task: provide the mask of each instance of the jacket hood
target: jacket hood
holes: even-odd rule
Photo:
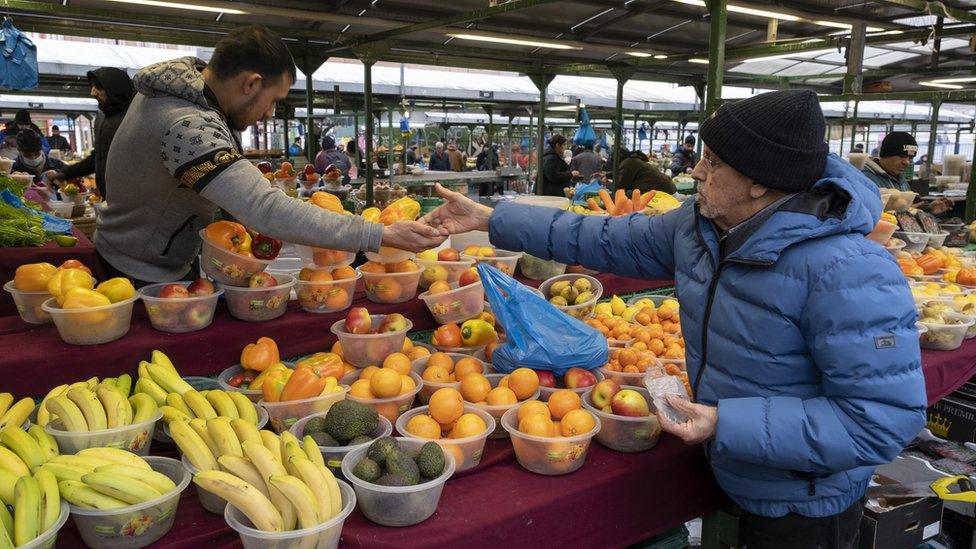
[[[136,92],[132,80],[124,70],[112,67],[104,67],[87,72],[88,82],[106,91],[107,101],[103,104],[99,104],[100,110],[107,115],[126,111]]]
[[[891,177],[878,163],[876,158],[868,157],[865,160],[864,168],[869,170],[878,175],[887,177]]]
[[[133,79],[137,91],[149,97],[163,97],[168,96],[180,98],[205,108],[209,108],[204,92],[204,80],[201,72],[206,66],[205,62],[193,56],[188,56],[150,65],[140,70]]]
[[[876,185],[853,166],[832,153],[827,159],[823,175],[808,191],[797,193],[780,204],[774,211],[763,217],[758,227],[749,227],[751,220],[731,230],[727,238],[732,239],[736,232],[744,230],[747,234],[735,236],[736,240],[745,240],[737,247],[731,247],[727,258],[764,263],[775,262],[783,250],[802,241],[841,234],[857,234],[866,235],[872,231],[882,211],[880,196]]]

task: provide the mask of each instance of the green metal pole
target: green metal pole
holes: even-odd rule
[[[934,161],[934,155],[938,128],[939,112],[941,105],[941,100],[936,100],[932,102],[932,119],[930,125],[926,166],[926,173],[930,182],[935,180],[933,176],[932,165]]]
[[[528,75],[540,92],[539,113],[537,124],[537,138],[536,149],[537,153],[536,166],[537,170],[536,175],[535,193],[542,196],[544,193],[542,178],[543,166],[543,159],[545,143],[545,113],[547,106],[547,96],[548,86],[554,77],[552,74],[545,74],[537,73]]]
[[[284,146],[286,150],[286,155],[288,157],[287,150],[290,146],[289,137],[289,124],[288,107],[286,104],[283,109],[283,132]]]
[[[967,224],[972,222],[976,217],[976,168],[970,169],[970,178],[966,196],[965,221]],[[973,156],[971,161],[975,167],[976,165],[976,141],[974,141]]]
[[[846,118],[842,118],[840,126],[841,130],[841,137],[839,147],[839,155],[843,158],[844,152],[844,144],[846,129]]]
[[[956,134],[954,146],[954,154],[959,154],[960,150],[960,145],[961,133],[962,129],[961,125],[957,125],[957,129]]]
[[[494,128],[493,125],[493,109],[490,105],[483,107],[488,116],[488,122],[486,126],[486,145],[487,149],[486,154],[486,159],[488,167],[488,171],[492,171],[495,167],[492,158],[492,141]]]
[[[371,70],[374,63],[370,60],[364,60],[364,85],[365,107],[365,152],[366,178],[365,182],[366,188],[366,207],[373,207],[373,197],[374,173],[372,157],[373,155],[373,126],[375,122],[373,110],[372,83],[372,74]]]
[[[723,83],[723,69],[725,61],[726,24],[727,14],[727,0],[710,0],[708,4],[710,19],[709,50],[709,64],[706,82],[706,95],[705,112],[706,116],[710,115],[718,107],[721,96],[721,90]]]
[[[858,115],[859,101],[855,101],[852,119],[852,137],[849,152],[853,151],[854,145],[854,141],[856,140],[858,121]]]
[[[634,114],[633,137],[634,149],[639,151],[640,147],[638,141],[638,116],[640,116],[636,113]]]
[[[314,72],[308,55],[304,55],[304,68],[306,88],[306,144],[305,148],[308,162],[314,162],[316,142],[315,144],[314,133],[313,109],[314,105],[312,72]],[[285,147],[287,156],[287,150],[288,144],[286,139]],[[306,49],[308,44],[306,39]]]
[[[615,137],[612,175],[614,188],[617,188],[619,181],[617,175],[623,148],[623,141],[624,137],[623,126],[623,103],[624,81],[618,78],[617,82],[615,116],[614,120],[615,130]],[[586,174],[587,177],[591,174]]]
[[[394,146],[396,141],[393,137],[393,107],[391,106],[388,112],[388,131],[389,139],[387,145],[387,162],[389,177],[389,183],[392,188],[393,183],[394,173],[393,167],[394,161]]]

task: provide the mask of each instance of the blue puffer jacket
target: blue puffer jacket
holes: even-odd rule
[[[510,204],[499,205],[491,219],[490,238],[495,246],[626,276],[650,278],[675,277],[689,372],[699,403],[718,406],[717,436],[705,448],[719,486],[743,509],[762,516],[777,517],[792,512],[815,518],[839,513],[861,498],[876,465],[890,462],[924,425],[926,400],[915,321],[916,313],[909,288],[894,260],[883,248],[865,238],[881,212],[877,187],[846,162],[832,155],[828,160],[823,178],[810,191],[798,194],[729,232],[721,242],[711,222],[701,217],[693,200],[667,215],[651,218],[638,215],[620,218],[587,217],[563,211]]]

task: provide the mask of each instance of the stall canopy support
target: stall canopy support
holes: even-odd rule
[[[932,170],[932,165],[934,161],[934,153],[937,137],[939,113],[941,105],[941,101],[937,100],[932,102],[932,117],[929,131],[929,135],[927,155],[927,159],[925,164],[927,177],[931,183],[935,181]]]
[[[366,174],[365,183],[366,191],[365,195],[366,207],[371,207],[373,203],[373,191],[374,175],[372,158],[373,150],[373,129],[374,121],[372,87],[372,67],[379,56],[389,48],[389,42],[382,41],[373,43],[368,46],[354,49],[356,55],[364,65],[364,84],[365,132],[365,151],[361,152],[365,158]]]
[[[727,0],[709,0],[708,5],[710,20],[709,49],[709,64],[706,81],[707,91],[705,106],[705,116],[709,115],[717,109],[720,101],[723,82],[723,68],[725,61],[726,22],[727,16]]]
[[[620,184],[617,176],[623,148],[624,135],[623,102],[624,87],[627,81],[631,79],[636,72],[636,68],[629,66],[622,66],[617,65],[608,67],[611,73],[617,81],[614,125],[615,133],[615,138],[613,156],[613,168],[612,175],[613,183],[615,188]],[[583,174],[587,177],[591,174]]]
[[[539,113],[537,121],[537,145],[535,194],[540,195],[544,195],[542,181],[543,163],[543,159],[545,144],[545,111],[547,107],[547,98],[548,86],[554,78],[555,74],[545,73],[534,73],[527,75],[539,90],[540,94],[539,109]]]
[[[843,87],[844,93],[861,93],[862,89],[863,79],[862,73],[865,42],[866,27],[866,23],[855,23],[852,28],[849,47],[846,48],[846,63],[847,69],[843,83]]]

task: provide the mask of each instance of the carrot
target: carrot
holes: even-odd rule
[[[587,204],[589,208],[593,211],[600,212],[604,212],[603,208],[600,208],[600,207],[596,202],[594,198],[588,198],[587,200]]]
[[[654,198],[656,191],[649,191],[642,196],[639,205],[638,211],[644,210],[653,198]]]
[[[638,210],[637,206],[639,205],[641,197],[641,192],[637,189],[632,190],[632,197],[631,201],[633,205],[634,211]]]
[[[598,193],[599,196],[603,202],[604,208],[608,214],[612,216],[616,215],[616,208],[614,203],[608,191],[604,189],[600,189]]]
[[[615,194],[614,201],[617,207],[618,211],[625,205],[626,197],[626,192],[622,189],[618,189]]]

